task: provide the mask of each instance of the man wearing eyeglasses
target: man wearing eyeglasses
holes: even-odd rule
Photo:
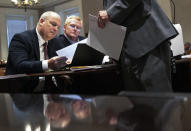
[[[52,48],[56,50],[49,50],[49,53],[52,57],[57,55],[56,52],[58,50],[68,46],[84,39],[84,37],[80,36],[80,34],[82,26],[82,21],[80,17],[72,15],[73,16],[69,16],[66,20],[63,27],[64,33],[65,34],[62,34],[55,38],[50,41],[49,48]]]
[[[81,40],[85,38],[80,36],[79,37],[82,26],[82,19],[81,21],[80,17],[76,16],[71,16],[67,18],[64,25],[64,29],[63,27],[65,36],[71,43],[79,42],[77,41]]]

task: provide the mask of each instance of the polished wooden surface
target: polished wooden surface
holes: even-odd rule
[[[1,67],[3,68],[0,68],[0,76],[4,76],[5,74],[5,67]]]
[[[187,94],[161,93],[145,93],[129,92],[125,92],[118,96],[110,96],[106,95],[92,96],[88,96],[56,94],[0,94],[0,100],[1,104],[0,113],[0,131],[70,131],[116,131],[138,131],[190,131],[191,129],[190,120],[191,122],[191,116],[190,112],[191,108],[191,95]]]
[[[23,77],[27,77],[40,76],[49,76],[64,75],[71,75],[87,73],[94,72],[94,73],[105,72],[112,70],[117,70],[118,68],[118,66],[114,64],[108,64],[110,65],[105,65],[91,66],[87,66],[90,68],[84,68],[83,70],[83,68],[76,70],[65,70],[51,71],[42,73],[26,74],[20,74],[10,75],[2,76],[1,75],[0,80],[9,79],[15,79]]]
[[[19,84],[18,79],[25,78],[45,76],[55,76],[61,79],[61,84],[63,85],[63,89],[61,89],[62,94],[63,93],[70,93],[91,94],[95,93],[98,94],[116,94],[120,91],[123,90],[123,87],[121,78],[119,68],[116,64],[106,64],[108,65],[103,65],[83,67],[75,67],[68,69],[56,71],[47,72],[43,73],[25,74],[20,74],[4,76],[0,76],[0,92],[21,92],[17,89],[20,87],[20,82]],[[174,92],[191,92],[191,60],[189,57],[188,59],[184,59],[176,60],[176,72],[172,74],[172,85]],[[4,72],[5,68],[3,68],[2,72]]]
[[[1,87],[0,88],[0,92],[21,92],[17,90],[19,88],[20,84],[18,80],[19,79],[33,77],[38,77],[42,76],[45,77],[50,76],[54,76],[61,79],[60,81],[62,82],[63,88],[64,89],[62,93],[92,93],[116,93],[121,90],[120,89],[122,86],[121,80],[119,72],[119,67],[115,64],[109,64],[105,65],[92,66],[84,67],[74,67],[70,69],[64,70],[54,71],[41,73],[27,74],[18,74],[14,75],[0,76],[0,83]]]
[[[183,58],[185,59],[180,59],[176,60],[176,62],[177,64],[182,63],[187,63],[191,62],[191,58]]]

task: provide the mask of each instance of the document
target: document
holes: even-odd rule
[[[109,22],[107,23],[105,28],[99,28],[97,24],[97,17],[95,16],[89,15],[89,29],[88,40],[87,44],[94,48],[95,49],[117,60],[119,60],[120,55],[123,44],[124,39],[125,37],[126,31],[126,27],[120,26],[111,22]]]
[[[81,43],[87,43],[87,38],[83,40],[78,42],[66,47],[61,49],[57,51],[56,52],[58,56],[66,56],[71,62],[72,60],[74,55],[78,44]]]
[[[170,40],[171,42],[171,49],[173,53],[173,56],[176,56],[181,55],[185,53],[184,46],[183,36],[182,29],[180,24],[174,24],[174,26],[178,32],[179,34],[174,38]]]

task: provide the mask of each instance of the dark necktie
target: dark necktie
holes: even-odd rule
[[[47,44],[46,41],[43,45],[44,57],[45,60],[49,59],[47,49]]]
[[[53,92],[56,86],[52,80],[52,76],[46,76],[45,79],[44,91],[47,92]],[[48,60],[49,59],[48,54],[47,48],[47,44],[46,41],[43,45],[44,56],[44,60]]]

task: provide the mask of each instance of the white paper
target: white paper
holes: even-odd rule
[[[181,24],[174,24],[174,26],[178,32],[179,33],[175,38],[171,39],[171,47],[173,54],[173,56],[176,56],[181,55],[185,53],[184,48],[183,36],[182,29],[180,25]]]
[[[86,43],[87,45],[87,39],[88,38],[84,39],[76,43],[82,43],[82,44]]]
[[[57,51],[56,52],[58,56],[66,56],[71,62],[72,60],[74,55],[78,44],[81,43],[87,43],[87,38],[83,40],[78,42],[66,47],[61,49]]]
[[[89,15],[89,31],[88,40],[87,44],[99,51],[117,60],[118,60],[120,55],[123,44],[123,43],[125,36],[126,31],[126,27],[120,26],[110,22],[107,23],[105,28],[99,28],[97,24],[97,19],[95,16]]]

